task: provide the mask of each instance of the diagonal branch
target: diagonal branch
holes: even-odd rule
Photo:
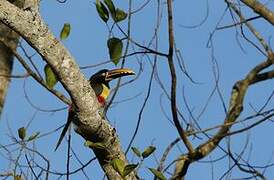
[[[45,88],[54,95],[58,98],[65,103],[69,105],[71,104],[71,101],[68,99],[61,93],[56,90],[49,88],[44,80],[40,78],[40,76],[38,75],[33,71],[32,70],[24,60],[15,50],[10,47],[0,38],[0,42],[1,42],[8,48],[21,64],[32,78],[34,79]]]
[[[240,1],[249,7],[256,13],[260,15],[264,18],[270,23],[273,25],[274,25],[274,13],[264,5],[258,1],[256,0],[242,0]]]
[[[267,54],[270,54],[271,53],[271,49],[266,42],[259,32],[256,30],[250,22],[245,22],[244,24],[247,26],[250,31],[256,38],[258,40],[265,50]],[[226,1],[226,2],[230,8],[232,8],[234,12],[238,15],[241,21],[245,21],[246,19],[240,10],[236,5],[228,1]],[[248,41],[250,41],[247,38],[245,39]],[[244,34],[243,35],[245,38]]]
[[[109,179],[123,179],[114,169],[110,163],[113,158],[119,158],[127,165],[127,161],[124,152],[123,152],[117,135],[114,128],[105,120],[101,116],[99,112],[99,106],[94,92],[90,86],[88,81],[81,72],[75,60],[69,52],[57,38],[53,34],[45,24],[37,10],[33,8],[22,10],[16,7],[7,1],[5,0],[0,0],[0,21],[21,35],[42,57],[50,66],[58,77],[58,79],[69,94],[77,110],[77,118],[75,118],[74,122],[76,126],[76,132],[82,136],[86,140],[96,143],[100,143],[104,145],[105,149],[101,150],[94,147],[92,148],[102,168]],[[136,179],[133,172],[124,179]]]

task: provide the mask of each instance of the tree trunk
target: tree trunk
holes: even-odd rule
[[[1,41],[3,41],[11,47],[11,48],[16,49],[19,38],[19,35],[13,31],[8,27],[0,22],[0,40],[1,38],[0,44],[0,118],[1,116],[4,105],[5,99],[9,85],[13,64],[13,55],[12,53]],[[10,0],[13,4],[21,8],[23,7],[24,3],[25,0],[18,0],[12,1]]]

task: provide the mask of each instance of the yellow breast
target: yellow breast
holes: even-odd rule
[[[104,98],[106,100],[109,95],[110,91],[110,89],[106,86],[103,84],[102,83],[103,88],[101,93],[100,96]]]

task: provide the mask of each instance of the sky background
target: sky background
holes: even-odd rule
[[[190,75],[196,83],[192,83],[179,69],[177,62],[176,65],[178,76],[177,100],[179,109],[187,120],[191,119],[184,102],[183,93],[195,117],[198,117],[215,85],[213,69],[216,65],[212,60],[213,55],[217,62],[219,69],[219,85],[224,101],[227,107],[233,84],[244,77],[255,65],[266,58],[239,35],[235,28],[214,31],[217,24],[220,20],[220,26],[232,24],[231,16],[228,11],[224,14],[226,7],[224,1],[214,1],[210,2],[202,1],[182,1],[176,0],[174,4],[174,23],[176,47],[181,50],[184,62]],[[40,10],[44,19],[54,34],[58,37],[64,23],[71,23],[71,35],[63,42],[81,67],[103,62],[109,59],[106,43],[108,36],[108,29],[97,14],[93,1],[77,1],[69,0],[63,4],[53,1],[42,1]],[[52,131],[65,123],[68,111],[46,112],[55,109],[67,107],[30,78],[26,79],[13,79],[8,94],[0,125],[0,144],[4,145],[12,143],[11,135],[17,137],[17,129],[29,123],[28,134],[36,132],[44,133]],[[176,130],[164,114],[167,113],[170,119],[171,114],[168,100],[154,78],[149,100],[143,114],[139,130],[133,145],[141,150],[150,145],[156,146],[156,150],[153,156],[145,160],[140,172],[140,176],[146,179],[152,179],[152,174],[148,172],[147,167],[158,168],[155,159],[159,160],[167,145],[178,136]],[[115,101],[119,102],[131,98],[131,100],[116,104],[109,110],[108,117],[111,123],[116,129],[124,149],[127,147],[136,125],[139,113],[147,93],[150,75],[152,68],[150,62],[154,61],[152,56],[136,57],[126,58],[126,66],[137,72],[141,61],[143,72],[137,80],[130,84],[121,88]],[[274,144],[271,138],[273,134],[272,122],[268,121],[241,135],[235,135],[230,139],[232,149],[239,154],[248,140],[247,150],[243,157],[249,157],[250,164],[260,166],[273,161],[273,154]],[[146,7],[132,16],[132,38],[141,44],[147,44],[153,35],[156,22],[157,2],[152,0]],[[187,175],[187,179],[218,179],[224,174],[230,165],[226,158],[211,165],[207,161],[221,158],[225,154],[217,149],[208,157],[191,165]],[[36,140],[35,147],[51,161],[51,171],[66,172],[66,153],[67,143],[64,141],[56,152],[54,150],[60,131]],[[247,94],[245,102],[246,107],[240,119],[255,113],[250,104],[257,110],[263,105],[273,90],[273,80],[260,83],[251,87]],[[223,123],[225,115],[219,96],[215,92],[206,110],[199,120],[200,127],[206,128]],[[84,140],[72,131],[72,147],[83,163],[94,157],[93,153],[87,148],[83,146]],[[162,2],[161,6],[163,14],[159,31],[159,51],[164,52],[168,51],[166,4]],[[263,20],[254,20],[254,26],[273,47],[273,40],[274,28]],[[163,58],[158,58],[157,65],[159,76],[169,93],[170,81],[167,60]],[[91,179],[102,179],[103,173],[95,160],[85,170]],[[186,150],[180,142],[171,152],[165,164],[168,164]],[[87,78],[96,71],[103,68],[116,68],[114,64],[110,63],[99,67],[82,70]],[[5,165],[0,167],[0,171],[6,170],[10,166],[5,158],[5,151],[0,148],[0,162]],[[115,1],[115,6],[125,10],[129,9],[126,1]],[[15,61],[13,74],[24,74],[22,67]],[[44,64],[36,53],[34,60],[42,73]],[[271,166],[264,174],[270,179],[274,178],[274,171]],[[72,157],[71,171],[80,167],[79,163]],[[236,167],[231,177],[245,177]],[[212,41],[214,49],[207,47],[208,40],[212,32],[214,32]],[[139,7],[145,2],[141,1],[133,1],[133,10]],[[137,158],[130,151],[127,158],[133,162],[137,162]],[[70,179],[86,179],[82,173],[78,173]],[[258,44],[252,35],[244,27],[247,37]],[[252,11],[242,8],[248,18],[253,16]],[[191,138],[195,147],[204,141]],[[205,23],[195,28],[186,28],[186,26],[194,26],[201,23],[206,18]],[[274,108],[273,98],[265,109]],[[115,30],[114,35],[122,38],[122,34]],[[34,54],[33,50],[27,47],[28,54]],[[126,21],[120,24],[126,31]],[[55,87],[65,93],[60,84]],[[246,124],[241,124],[233,129],[242,128]],[[123,81],[131,80],[131,77],[125,77]],[[50,179],[56,179],[59,177],[51,175]],[[19,146],[10,147],[15,151]],[[44,161],[37,159],[44,166]],[[273,9],[273,2],[269,7]],[[225,140],[220,144],[225,145]],[[213,130],[210,134],[214,134]]]

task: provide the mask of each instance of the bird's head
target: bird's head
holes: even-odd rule
[[[94,90],[99,102],[103,105],[105,104],[106,100],[109,95],[110,89],[109,82],[117,78],[119,78],[125,76],[132,75],[136,74],[132,70],[124,68],[119,68],[121,69],[115,69],[111,70],[103,69],[92,75],[89,80],[90,82],[90,84],[93,89]]]
[[[109,89],[109,83],[110,81],[124,76],[132,75],[136,74],[132,70],[124,68],[121,68],[117,69],[109,70],[107,69],[103,69],[92,75],[89,80],[91,85],[96,84],[103,84],[107,86]]]

